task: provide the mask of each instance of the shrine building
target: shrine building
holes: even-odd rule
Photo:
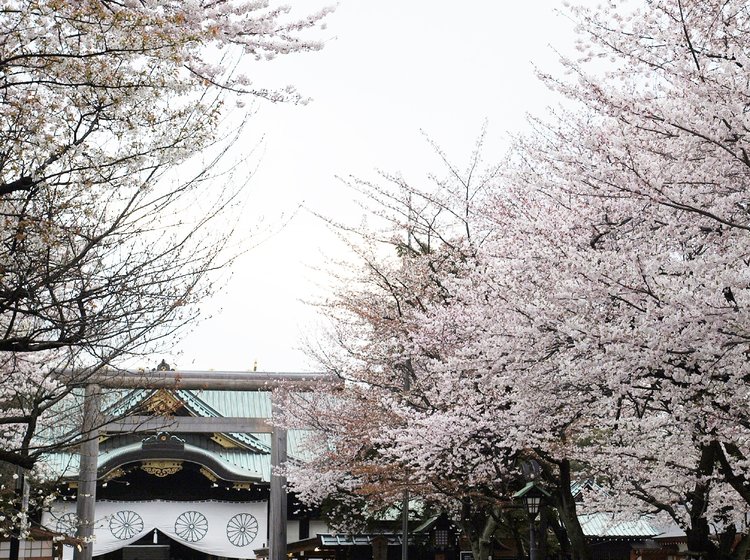
[[[163,418],[163,429],[142,431],[135,425],[128,431],[99,428],[92,554],[102,560],[215,560],[229,558],[256,558],[255,550],[269,547],[269,505],[271,474],[271,434],[246,432],[171,433],[168,424],[185,419],[200,423],[202,419],[248,417],[271,418],[271,391],[247,391],[172,389],[159,388],[107,391],[108,398],[117,397],[105,410],[110,417]],[[75,449],[46,456],[46,462],[60,477],[60,497],[43,516],[42,525],[56,532],[74,536],[79,523],[77,512],[81,454]],[[287,496],[287,542],[296,542],[329,530],[325,523]],[[287,431],[286,452],[289,461],[304,460],[303,431]],[[63,559],[73,558],[74,547],[63,546]]]

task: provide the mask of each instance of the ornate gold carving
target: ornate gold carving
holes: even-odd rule
[[[103,483],[104,482],[118,478],[125,476],[126,472],[122,467],[117,467],[105,475],[102,479]]]
[[[215,442],[221,446],[225,448],[238,448],[237,444],[225,436],[219,433],[215,433],[211,436],[211,440]]]
[[[219,478],[206,468],[202,466],[199,470],[199,472],[212,482],[216,482]]]
[[[232,487],[237,490],[242,489],[250,489],[251,487],[251,483],[243,482],[239,483],[234,483]]]
[[[183,402],[176,397],[169,390],[163,389],[159,389],[156,393],[149,398],[145,404],[147,410],[155,414],[165,415],[172,414],[183,406]]]
[[[165,477],[179,472],[182,468],[182,461],[153,460],[155,461],[142,461],[140,468],[149,474],[159,477]]]

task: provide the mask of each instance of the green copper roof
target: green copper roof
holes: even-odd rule
[[[583,514],[578,516],[584,534],[588,537],[613,538],[631,538],[636,537],[649,538],[659,536],[663,531],[655,526],[648,517],[644,516],[637,517],[633,519],[624,520],[608,513],[596,513],[592,514]]]
[[[191,404],[197,408],[202,408],[208,412],[207,416],[214,414],[225,417],[234,417],[239,416],[267,418],[271,418],[271,400],[269,392],[249,391],[179,390],[174,393],[185,402]]]
[[[248,417],[269,418],[271,414],[271,403],[270,392],[191,390],[170,390],[185,406],[190,414],[200,417]],[[190,446],[196,449],[210,446],[210,453],[228,469],[240,475],[260,478],[266,482],[270,481],[270,454],[271,434],[231,433],[225,435],[239,444],[238,448],[224,448],[211,442],[208,435],[184,434]],[[111,416],[121,416],[146,400],[156,391],[150,390],[108,390],[104,398],[105,408]],[[145,434],[120,434],[104,442],[100,448],[99,465],[116,460],[118,455],[127,456],[139,443]],[[44,462],[62,477],[70,479],[78,476],[79,456],[74,451],[49,454]],[[287,437],[287,452],[290,460],[304,459],[309,453],[304,444],[308,432],[303,430],[289,430]]]

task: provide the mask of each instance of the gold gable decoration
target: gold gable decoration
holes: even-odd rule
[[[184,406],[184,403],[168,390],[164,389],[160,389],[148,399],[145,404],[147,410],[155,414],[164,415],[174,414],[179,409]]]
[[[103,483],[126,475],[128,473],[121,467],[117,467],[105,475],[102,479]]]
[[[235,442],[223,435],[218,433],[215,433],[209,438],[221,446],[225,448],[236,448],[239,446]]]
[[[214,483],[218,481],[218,477],[213,473],[211,471],[204,467],[200,467],[199,472],[209,480]]]
[[[141,469],[151,475],[163,478],[174,474],[182,470],[182,461],[152,460],[154,461],[141,461]]]

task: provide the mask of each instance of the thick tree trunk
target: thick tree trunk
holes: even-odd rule
[[[737,533],[735,526],[731,524],[728,528],[718,535],[719,555],[722,560],[730,560],[732,557],[732,553],[736,541]]]
[[[575,500],[571,492],[571,476],[570,461],[566,459],[556,463],[559,470],[556,487],[552,495],[553,504],[557,510],[570,543],[573,560],[592,560],[591,550],[583,532],[577,516]]]
[[[571,555],[574,560],[592,560],[591,551],[574,513],[571,518],[566,514],[561,514],[561,519],[566,527],[566,531],[570,543]]]
[[[720,560],[719,548],[712,541],[708,522],[704,515],[708,504],[709,483],[698,480],[689,495],[690,527],[686,530],[688,551],[688,557],[704,560]],[[715,462],[717,458],[715,445],[707,445],[702,447],[698,468],[698,475],[703,479],[713,474]]]
[[[470,541],[474,560],[488,560],[492,551],[492,539],[497,528],[499,511],[476,511],[468,500],[464,504],[461,521],[460,522],[461,528]]]
[[[492,549],[491,548],[491,541],[488,539],[484,539],[481,538],[477,539],[471,539],[471,543],[472,551],[475,560],[488,560],[490,557]]]
[[[686,530],[687,542],[688,547],[687,556],[696,560],[719,560],[718,548],[710,541],[708,525],[705,519],[699,519],[695,520],[691,519],[691,527]]]
[[[544,560],[547,556],[547,548],[548,518],[549,517],[547,508],[542,508],[540,511],[540,516],[538,526],[538,530],[536,534],[537,540],[537,552],[539,560]]]
[[[550,527],[555,534],[555,535],[560,547],[560,552],[559,556],[564,559],[572,557],[569,539],[563,526],[558,521],[555,516],[549,516],[549,523]]]
[[[730,556],[729,556],[731,560],[746,560],[750,551],[750,535],[745,534],[747,535],[743,535],[732,551]]]

